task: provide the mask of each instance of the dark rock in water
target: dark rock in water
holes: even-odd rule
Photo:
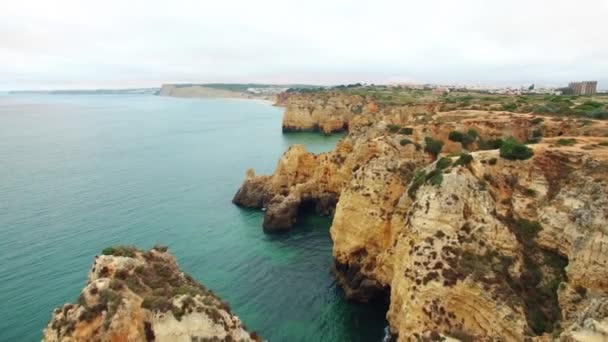
[[[256,177],[253,170],[249,169],[247,172],[247,177],[233,198],[232,202],[237,205],[249,208],[263,208],[268,200],[268,191],[265,189],[268,182],[269,176],[260,176]]]
[[[275,195],[270,202],[267,208],[264,219],[263,226],[265,232],[269,233],[283,231],[290,229],[295,223],[297,218],[301,200],[294,196],[289,196]]]

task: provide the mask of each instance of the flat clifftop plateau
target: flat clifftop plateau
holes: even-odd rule
[[[168,252],[166,247],[157,246],[148,251],[143,251],[127,245],[105,249],[102,255],[96,256],[93,266],[88,276],[87,284],[81,293],[77,303],[67,304],[55,310],[50,321],[43,334],[43,341],[211,341],[260,341],[256,334],[248,332],[237,316],[232,313],[229,307],[210,291],[180,270],[173,256]]]
[[[330,153],[312,154],[299,145],[291,146],[280,159],[272,175],[257,176],[251,169],[233,200],[238,205],[265,209],[264,228],[266,232],[287,231],[293,226],[302,210],[314,209],[319,214],[333,216],[331,235],[335,262],[331,270],[349,298],[365,302],[380,296],[390,298],[388,317],[391,332],[398,341],[435,340],[448,337],[464,340],[546,341],[554,339],[569,341],[608,340],[608,229],[608,122],[583,116],[542,115],[484,108],[459,108],[458,104],[433,97],[408,104],[388,104],[372,96],[327,91],[290,94],[280,98],[286,108],[284,122],[294,109],[300,114],[320,119],[318,131],[333,132],[333,119],[340,118],[349,132]]]

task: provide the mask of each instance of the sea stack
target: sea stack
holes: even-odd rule
[[[77,303],[64,305],[54,310],[51,320],[43,333],[43,341],[228,341],[261,341],[254,332],[248,332],[238,317],[232,313],[228,305],[190,276],[180,270],[173,256],[168,252],[166,247],[156,246],[148,251],[143,251],[129,245],[104,249],[102,255],[96,256],[85,287],[81,292]]]

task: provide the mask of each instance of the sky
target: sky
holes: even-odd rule
[[[516,0],[504,1],[484,0],[368,1],[348,0],[255,0],[184,0],[162,1],[114,0],[94,1],[72,0],[3,0],[0,6],[0,90],[157,87],[164,83],[190,83],[231,82],[334,84],[355,83],[444,83],[470,85],[512,85],[535,84],[560,86],[574,80],[598,80],[600,89],[608,89],[608,0]]]

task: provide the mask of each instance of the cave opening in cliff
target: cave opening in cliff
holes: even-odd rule
[[[298,216],[302,216],[313,215],[318,214],[317,209],[318,205],[316,200],[314,199],[304,199],[306,200],[302,200],[298,209]]]

